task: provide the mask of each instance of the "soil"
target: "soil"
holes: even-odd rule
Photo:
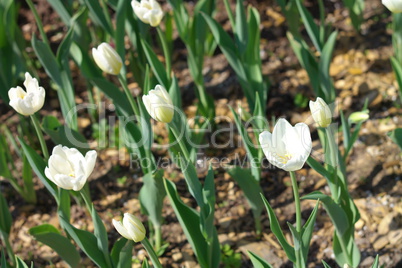
[[[393,55],[390,26],[391,16],[379,0],[366,1],[365,18],[361,33],[355,32],[341,0],[325,1],[328,22],[339,31],[330,72],[337,92],[336,106],[347,114],[362,109],[365,99],[369,99],[370,119],[363,124],[359,137],[348,160],[348,176],[350,192],[361,214],[361,219],[357,222],[355,237],[362,254],[361,267],[370,267],[376,254],[380,254],[380,263],[387,267],[402,267],[402,158],[401,151],[386,134],[398,127],[402,127],[401,106],[398,89],[389,59]],[[298,94],[310,100],[314,98],[307,74],[300,66],[286,38],[286,22],[277,4],[272,1],[261,1],[251,0],[247,2],[258,8],[261,16],[261,54],[263,62],[263,72],[271,81],[266,114],[268,118],[286,117],[291,123],[304,122],[310,123],[314,144],[313,155],[319,156],[321,152],[315,127],[311,120],[308,108],[296,105],[294,99]],[[215,181],[217,188],[215,221],[221,243],[226,244],[241,254],[241,267],[252,267],[246,252],[250,250],[267,260],[275,267],[292,267],[276,239],[270,230],[267,215],[263,214],[263,234],[261,238],[256,238],[252,215],[240,188],[226,172],[224,167],[215,164]],[[94,204],[106,226],[112,244],[119,236],[110,222],[125,212],[141,215],[138,194],[142,184],[141,172],[133,165],[125,149],[105,148],[97,150],[99,158],[89,183]],[[35,267],[65,267],[66,265],[52,249],[34,240],[28,233],[29,228],[45,223],[59,226],[56,211],[56,204],[40,182],[35,177],[35,187],[38,197],[37,205],[30,205],[21,198],[4,178],[0,178],[0,187],[8,202],[13,219],[10,241],[16,254],[28,263],[33,261]],[[216,122],[219,129],[234,123],[227,105],[247,104],[234,72],[218,50],[213,57],[207,57],[204,68],[207,91],[215,100],[216,114],[226,118]],[[295,222],[293,196],[288,173],[278,169],[264,169],[261,183],[266,197],[275,211],[283,230],[288,230],[286,222]],[[167,267],[197,267],[194,255],[167,199],[164,208],[163,239],[170,244],[161,258],[162,264]],[[320,208],[311,244],[308,267],[322,267],[321,259],[336,268],[332,247],[333,226],[324,209]],[[195,112],[195,95],[186,61],[186,55],[180,40],[176,40],[178,47],[175,51],[173,68],[181,89],[186,113],[190,118]],[[57,48],[67,29],[46,1],[35,1],[53,48]],[[329,194],[329,190],[324,179],[307,165],[296,174],[300,184],[301,196],[316,190]],[[181,196],[186,203],[196,206],[188,192],[183,177],[178,168],[172,164],[165,169],[165,177],[175,182]],[[233,163],[238,156],[245,157],[245,150],[242,146],[230,146],[224,149],[210,148],[201,152],[206,157],[226,158]],[[33,33],[39,34],[32,15],[25,3],[20,5],[19,22],[25,38],[29,41]],[[74,202],[72,206],[72,222],[76,227],[93,231],[93,226],[86,210]],[[5,122],[17,135],[17,126],[22,119],[0,99],[0,122]],[[56,94],[49,90],[45,106],[40,112],[41,117],[50,114],[62,119]],[[86,113],[79,116],[80,131],[89,139],[91,147],[99,148],[99,140],[92,138],[91,121]],[[89,101],[77,69],[73,69],[74,82],[77,86],[77,103]],[[307,219],[314,205],[313,201],[302,201],[303,219]],[[166,131],[162,123],[154,123],[161,143],[166,142]],[[50,80],[41,68],[38,72],[41,85],[50,89]],[[229,25],[221,2],[217,18],[229,30]],[[135,248],[135,257],[141,260],[146,254],[138,243]],[[316,8],[312,1],[305,1],[306,6],[318,17]],[[158,157],[167,156],[166,150],[155,149],[154,154]],[[83,253],[82,264],[86,267],[94,266]],[[226,132],[217,138],[223,144],[228,138]],[[202,168],[198,170],[201,180],[206,170]],[[234,138],[236,145],[241,140],[237,133]],[[135,92],[139,92],[134,83],[130,88]],[[285,231],[286,238],[291,241],[290,233]],[[146,222],[146,216],[141,216],[142,221]],[[23,164],[16,161],[18,168]],[[53,146],[49,139],[49,149]],[[170,8],[164,4],[165,11]],[[102,97],[108,107],[108,101]],[[342,137],[338,141],[342,146]],[[334,120],[340,121],[337,115]]]

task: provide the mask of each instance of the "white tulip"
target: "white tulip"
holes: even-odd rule
[[[119,74],[123,64],[121,58],[117,52],[107,43],[103,43],[98,46],[98,48],[93,48],[92,51],[93,57],[96,63],[101,70],[109,74],[115,75]]]
[[[364,122],[369,119],[369,111],[367,110],[363,110],[365,111],[355,112],[351,114],[350,114],[348,119],[350,123],[352,123],[356,124]]]
[[[292,127],[290,123],[284,119],[279,119],[275,126],[272,134],[266,130],[259,135],[259,141],[262,147],[264,153],[269,162],[279,168],[289,171],[293,171],[301,169],[310,154],[312,147],[312,142],[310,132],[308,126],[303,123],[299,123]]]
[[[139,219],[133,215],[128,213],[125,213],[122,221],[117,221],[113,219],[112,222],[115,228],[119,233],[121,235],[125,238],[129,240],[133,240],[134,242],[138,242],[142,241],[145,237],[146,233],[145,227]]]
[[[382,4],[388,8],[391,12],[396,13],[401,13],[402,11],[402,1],[400,0],[382,0]]]
[[[148,95],[142,95],[142,99],[147,110],[151,117],[160,122],[168,123],[172,121],[174,113],[174,108],[171,97],[163,86],[157,85],[154,90],[150,90]]]
[[[320,127],[326,128],[327,127],[331,124],[332,120],[332,114],[330,109],[326,103],[322,98],[318,97],[317,98],[315,102],[311,101],[309,103],[310,110],[313,118],[314,120],[318,125]]]
[[[26,71],[24,85],[26,89],[26,92],[20,87],[12,88],[8,91],[8,95],[10,100],[9,105],[13,107],[17,112],[25,116],[33,114],[43,107],[44,102],[45,98],[45,91],[43,87],[40,87],[36,78],[32,78],[30,74]]]
[[[88,151],[84,157],[76,148],[69,148],[58,144],[54,149],[48,161],[48,167],[45,168],[45,173],[46,177],[62,189],[78,191],[82,189],[93,170],[96,162],[97,154],[95,150]]]
[[[131,3],[133,9],[137,17],[143,22],[147,24],[149,24],[153,27],[155,27],[159,25],[163,17],[163,12],[161,7],[157,1],[155,0],[141,0],[141,2],[140,2],[133,0]]]

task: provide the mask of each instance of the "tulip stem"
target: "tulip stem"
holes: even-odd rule
[[[296,214],[296,230],[300,235],[301,233],[301,228],[302,230],[301,221],[301,210],[299,192],[298,186],[296,178],[296,175],[294,171],[290,171],[290,173],[292,184],[295,202]],[[296,267],[301,267],[303,266],[301,262],[301,248],[299,247],[300,248],[296,250]]]
[[[161,233],[161,226],[155,226],[154,228],[155,244],[155,250],[158,251],[161,247],[162,236]]]
[[[163,267],[159,261],[158,257],[155,252],[148,239],[145,237],[141,242],[144,247],[148,253],[149,256],[152,262],[154,267],[161,268]]]
[[[176,125],[172,122],[173,123],[169,124],[170,129],[175,137],[177,141],[178,142],[181,149],[182,153],[186,159],[187,160],[191,162],[192,162],[187,147],[184,143],[184,137],[180,136],[176,128]]]
[[[123,76],[120,73],[118,76],[119,81],[122,86],[128,100],[135,115],[139,116],[140,114],[139,109],[134,100],[132,95],[131,94],[127,85],[127,83]]]
[[[40,143],[43,154],[46,161],[49,159],[49,155],[45,140],[44,141],[44,137],[40,127],[40,124],[38,120],[34,114],[30,116],[31,118],[36,132]]]
[[[160,28],[160,26],[156,27],[161,43],[165,58],[166,71],[168,76],[168,80],[170,81],[171,75],[171,59],[169,50],[168,45],[166,39],[166,37]]]
[[[330,150],[329,159],[328,158],[329,163],[333,169],[335,169],[337,165],[337,150],[338,150],[335,142],[335,138],[333,132],[331,128],[331,124],[329,126],[325,128],[327,140],[328,148],[326,148]],[[338,175],[336,174],[335,173],[333,185],[334,183],[333,192],[334,193],[332,193],[334,201],[339,204],[339,195],[338,188],[339,190],[338,181]]]

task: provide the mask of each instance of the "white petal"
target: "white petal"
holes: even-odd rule
[[[117,221],[113,219],[112,222],[115,228],[118,232],[121,235],[125,238],[129,240],[133,240],[129,233],[128,233],[126,229],[123,225],[121,221]]]
[[[89,177],[93,170],[95,166],[97,157],[97,152],[94,150],[90,150],[92,151],[88,151],[85,156],[86,166],[85,165],[86,176]]]

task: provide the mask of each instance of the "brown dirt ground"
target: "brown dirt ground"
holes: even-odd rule
[[[338,93],[337,106],[347,114],[361,109],[365,99],[369,98],[370,120],[364,123],[358,140],[348,161],[348,174],[350,190],[362,217],[356,225],[356,240],[362,253],[361,267],[370,267],[376,254],[380,254],[380,263],[388,267],[402,267],[402,184],[401,179],[402,167],[401,150],[386,136],[389,131],[402,126],[401,111],[401,102],[398,96],[398,89],[389,61],[392,51],[389,27],[390,15],[378,0],[366,1],[365,22],[362,27],[362,34],[358,34],[352,29],[347,12],[340,1],[325,1],[328,14],[327,19],[339,32],[331,70],[331,75]],[[309,121],[309,109],[297,107],[292,100],[299,92],[308,98],[313,98],[306,72],[301,68],[290,47],[286,37],[286,24],[278,6],[270,1],[250,1],[260,12],[262,25],[261,51],[264,73],[271,80],[267,117],[287,117],[292,123]],[[250,249],[268,260],[276,267],[291,267],[273,234],[269,231],[269,223],[265,212],[263,218],[264,234],[260,240],[255,237],[251,213],[240,189],[222,167],[216,166],[217,203],[215,216],[220,240],[242,254],[242,267],[252,267],[245,252]],[[119,237],[110,223],[123,212],[140,214],[138,194],[142,184],[141,173],[136,169],[131,167],[125,150],[120,151],[128,160],[119,160],[119,150],[107,148],[98,151],[99,159],[96,169],[90,179],[91,195],[109,233],[109,238],[112,243]],[[38,204],[34,206],[24,202],[4,179],[0,178],[0,186],[8,201],[13,218],[11,241],[15,252],[27,262],[33,261],[35,267],[64,267],[65,265],[51,249],[35,241],[28,233],[29,228],[46,222],[58,226],[55,203],[37,179]],[[232,117],[226,105],[234,105],[238,102],[246,103],[233,72],[222,55],[218,53],[206,61],[204,70],[207,83],[207,90],[215,99],[217,115],[227,116],[230,120],[221,120],[217,125],[219,129],[228,126]],[[169,202],[165,200],[163,238],[171,244],[160,260],[166,267],[197,267],[191,248],[187,242]],[[262,186],[266,196],[275,210],[283,229],[287,230],[286,221],[294,222],[294,210],[290,179],[286,172],[276,169],[268,169],[263,172]],[[324,210],[320,208],[310,250],[309,267],[320,267],[322,258],[335,267],[331,245],[333,227]],[[184,50],[177,49],[174,58],[174,71],[180,82],[186,112],[189,116],[195,113],[194,91],[186,64]],[[66,30],[55,14],[45,1],[39,1],[38,8],[52,43],[56,48]],[[329,194],[325,180],[314,171],[307,167],[297,172],[302,195],[317,189]],[[195,205],[188,192],[182,176],[175,165],[169,165],[164,175],[175,182],[185,202]],[[72,207],[72,221],[75,226],[92,231],[93,227],[85,210],[74,203]],[[20,24],[27,41],[36,29],[31,15],[24,3],[20,12]],[[238,154],[244,156],[245,152],[242,147],[219,150],[211,148],[202,152],[205,156],[232,159]],[[54,92],[49,95],[41,115],[51,114],[62,118]],[[1,121],[15,127],[20,119],[1,100]],[[77,102],[87,102],[87,97],[80,79],[75,73],[77,88]],[[89,116],[83,113],[79,118],[83,133],[90,137]],[[314,204],[309,201],[302,201],[303,219],[307,218]],[[49,81],[42,69],[39,73],[41,84],[48,89]],[[162,141],[166,141],[166,131],[157,123],[154,128],[159,131]],[[135,252],[140,260],[144,256],[144,252],[138,244]],[[87,267],[93,265],[83,254],[83,264]],[[320,149],[316,140],[314,153],[319,155]],[[118,183],[117,178],[128,177],[124,184]],[[162,157],[166,152],[158,149],[155,154]],[[316,131],[311,123],[312,136],[317,139]],[[224,15],[219,15],[219,19],[228,26]],[[91,139],[90,144],[95,148],[98,140]],[[228,138],[225,133],[219,138],[223,142]],[[314,6],[311,1],[306,2],[313,12]],[[205,170],[199,170],[200,177],[205,176]],[[285,232],[290,242],[290,232]],[[132,89],[138,91],[133,83]]]

